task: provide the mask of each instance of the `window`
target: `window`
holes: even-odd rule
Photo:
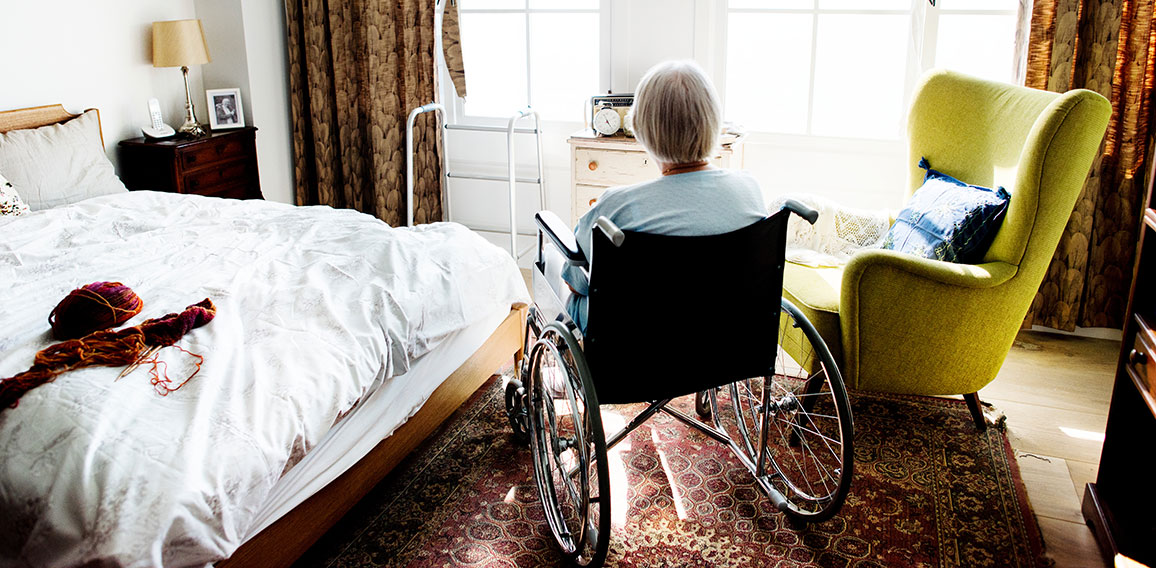
[[[507,117],[529,104],[546,120],[582,121],[586,98],[600,91],[603,73],[601,51],[601,0],[459,0],[463,54],[469,93],[460,110],[469,117]]]
[[[925,59],[931,62],[924,67],[943,67],[990,79],[1015,83],[1022,83],[1022,77],[1016,77],[1016,41],[1019,0],[939,0],[937,9],[929,10],[927,23],[924,27],[924,45],[935,45],[933,52],[923,54]]]
[[[1016,23],[1018,0],[939,0],[937,8],[922,0],[729,0],[726,23],[725,101],[727,116],[754,131],[793,135],[889,140],[900,138],[907,100],[914,78],[930,67],[943,67],[1011,82],[1014,65]]]

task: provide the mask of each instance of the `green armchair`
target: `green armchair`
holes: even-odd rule
[[[784,295],[810,318],[840,364],[846,385],[853,389],[932,395],[964,394],[979,429],[985,428],[976,391],[995,379],[1041,283],[1103,137],[1111,111],[1108,100],[1093,91],[1077,90],[1059,94],[978,79],[947,71],[934,71],[924,77],[915,94],[908,120],[910,182],[908,196],[922,185],[923,174],[916,164],[924,156],[938,170],[975,185],[1005,187],[1012,196],[1006,216],[981,264],[953,264],[885,250],[861,250],[842,268],[812,268],[788,262],[784,278]]]

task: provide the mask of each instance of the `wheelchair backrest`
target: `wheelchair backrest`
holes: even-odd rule
[[[590,296],[584,350],[600,403],[618,403],[650,401],[693,393],[739,380],[774,373],[788,211],[784,210],[744,228],[725,234],[691,237],[658,235],[629,231],[618,248],[598,229],[594,230],[590,264]]]

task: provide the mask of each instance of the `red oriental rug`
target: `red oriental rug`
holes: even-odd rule
[[[839,515],[821,524],[794,529],[766,500],[747,471],[722,445],[660,413],[611,452],[613,494],[629,505],[612,510],[615,521],[607,566],[685,567],[810,566],[859,568],[909,566],[1025,567],[1046,566],[1040,536],[1005,432],[992,428],[977,434],[963,401],[921,397],[859,394],[853,397],[856,469],[850,493]],[[506,420],[500,381],[491,380],[433,436],[377,487],[298,562],[297,566],[530,567],[561,565],[561,559],[546,524],[531,475],[530,451],[513,443]],[[641,405],[602,408],[608,432],[619,422],[610,415],[633,415]],[[694,412],[691,397],[677,401],[686,412]]]

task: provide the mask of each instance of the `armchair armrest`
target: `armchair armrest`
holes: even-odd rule
[[[578,246],[573,233],[557,215],[550,211],[545,210],[535,213],[535,221],[540,230],[540,234],[545,234],[564,256],[569,264],[579,266],[587,266],[587,260]]]
[[[999,261],[972,265],[952,263],[917,257],[907,254],[888,250],[876,249],[860,251],[852,257],[845,268],[843,280],[845,292],[847,284],[854,283],[856,287],[866,272],[883,268],[888,268],[898,271],[906,277],[923,280],[942,285],[969,288],[991,288],[1007,282],[1016,275],[1018,268],[1011,264]]]

